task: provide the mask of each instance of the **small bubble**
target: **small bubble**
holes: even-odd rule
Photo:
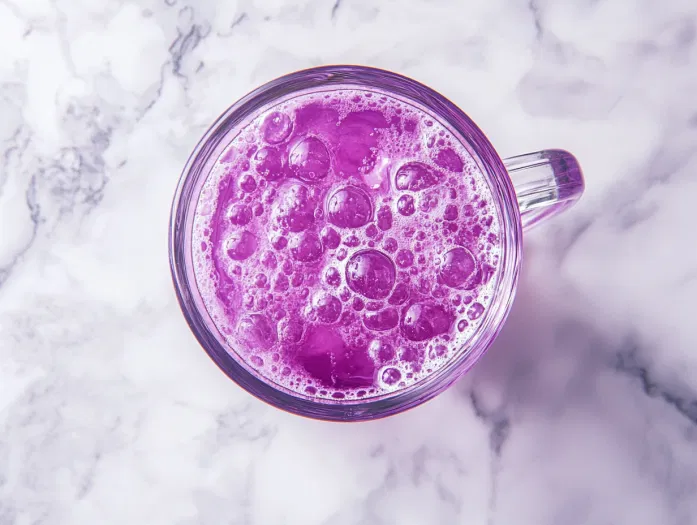
[[[255,285],[259,288],[263,288],[266,286],[267,282],[267,277],[265,274],[261,273],[256,275],[255,280]]]
[[[256,180],[250,175],[245,175],[240,181],[240,187],[244,192],[251,193],[255,191],[257,187]]]
[[[470,307],[467,312],[467,316],[470,320],[474,320],[479,318],[483,313],[485,309],[483,305],[478,302],[474,302]]]
[[[382,371],[380,376],[381,380],[385,385],[389,386],[393,386],[401,380],[402,375],[399,369],[392,367],[388,367]]]
[[[262,125],[264,140],[271,144],[276,144],[281,142],[287,138],[291,133],[293,124],[290,118],[286,114],[279,112],[272,112],[267,116]]]
[[[274,290],[281,292],[287,291],[289,287],[289,282],[287,277],[283,274],[279,274],[276,278],[274,285]]]
[[[231,223],[239,226],[243,226],[247,224],[251,221],[252,215],[252,211],[248,206],[244,204],[237,203],[230,207],[227,213],[227,217]]]
[[[378,210],[377,217],[377,224],[380,229],[384,231],[389,230],[392,226],[393,222],[392,213],[388,206],[383,206]]]
[[[458,217],[458,211],[456,206],[451,204],[448,204],[445,208],[443,216],[445,220],[449,221],[453,221],[457,219]]]
[[[256,355],[250,356],[250,360],[253,365],[257,367],[261,367],[265,364],[262,358]]]
[[[414,261],[414,257],[413,253],[409,250],[403,250],[398,251],[395,259],[398,266],[405,268],[412,266]]]
[[[334,267],[328,267],[325,272],[325,282],[331,286],[337,287],[341,282],[341,275],[338,269]]]
[[[389,237],[383,242],[383,246],[386,251],[390,253],[394,253],[397,249],[398,247],[398,243],[396,239]]]
[[[356,247],[360,245],[360,239],[355,235],[351,235],[343,241],[346,246],[352,247]]]
[[[297,273],[294,273],[291,279],[291,283],[293,287],[299,287],[304,281],[304,277],[303,273],[299,272],[295,272]]]
[[[271,243],[273,247],[277,250],[281,250],[285,248],[287,246],[288,242],[286,237],[279,235],[272,237]]]
[[[401,215],[406,216],[411,216],[415,211],[414,200],[411,195],[403,195],[398,199],[397,206],[398,210]]]
[[[271,269],[276,268],[277,264],[277,259],[274,253],[267,251],[262,255],[261,262],[266,267]]]

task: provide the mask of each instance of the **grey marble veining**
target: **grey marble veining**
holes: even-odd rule
[[[0,0],[0,505],[1,525],[111,523],[192,524],[443,525],[691,525],[697,523],[697,205],[697,6],[694,1],[590,0],[563,2],[544,0],[382,0],[96,1]],[[386,68],[417,78],[454,100],[479,124],[503,156],[559,146],[575,153],[585,170],[588,192],[574,210],[527,234],[523,275],[513,311],[498,341],[477,367],[445,394],[415,410],[383,421],[352,425],[325,424],[287,415],[252,398],[225,378],[199,348],[179,312],[169,277],[166,236],[170,201],[182,166],[204,130],[228,105],[254,87],[285,72],[326,63],[360,63]]]

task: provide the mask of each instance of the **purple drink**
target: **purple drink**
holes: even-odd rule
[[[490,304],[500,257],[500,222],[488,182],[466,147],[426,109],[374,89],[336,88],[329,90],[300,94],[265,107],[229,133],[230,143],[208,174],[195,209],[192,247],[195,277],[204,304],[231,354],[261,380],[293,395],[327,403],[390,396],[415,384],[470,348],[468,344]]]

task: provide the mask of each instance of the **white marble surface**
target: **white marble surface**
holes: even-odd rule
[[[692,0],[384,0],[0,0],[0,525],[59,524],[238,525],[689,525],[697,523],[697,108],[697,4]],[[200,135],[224,108],[253,87],[288,71],[326,63],[363,63],[398,71],[427,83],[460,104],[488,134],[503,156],[555,146],[575,152],[585,170],[588,194],[572,212],[528,234],[524,274],[513,312],[499,340],[477,368],[447,393],[410,413],[372,423],[345,425],[310,421],[267,407],[231,383],[201,351],[181,316],[170,281],[166,242],[169,205],[180,170]]]

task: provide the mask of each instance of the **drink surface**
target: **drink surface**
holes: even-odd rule
[[[343,402],[395,394],[434,373],[463,351],[487,314],[498,272],[500,245],[499,220],[488,183],[467,149],[426,110],[382,92],[350,88],[301,94],[264,109],[229,135],[231,141],[208,175],[196,206],[192,245],[195,275],[202,300],[231,354],[265,382],[299,396],[323,402]]]

